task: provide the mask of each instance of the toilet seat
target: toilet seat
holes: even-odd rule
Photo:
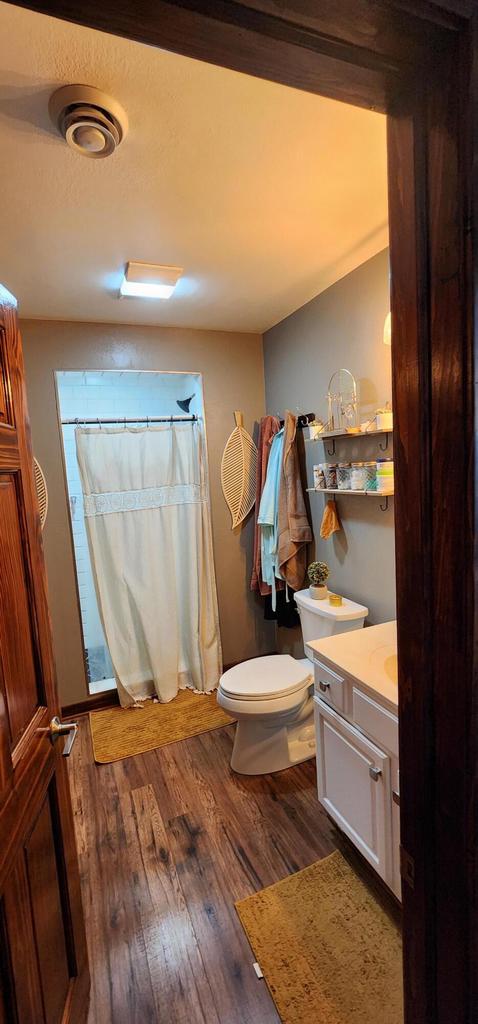
[[[251,701],[270,700],[288,696],[305,688],[311,681],[311,672],[307,670],[302,661],[295,660],[289,654],[266,656],[240,663],[224,673],[220,680],[220,688],[225,695],[236,700]]]

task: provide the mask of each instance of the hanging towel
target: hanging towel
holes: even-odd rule
[[[323,539],[328,539],[333,533],[338,531],[342,528],[338,514],[335,500],[328,500],[325,506],[320,529],[320,537]]]
[[[285,420],[282,464],[280,476],[278,521],[277,558],[280,574],[292,590],[297,591],[301,589],[305,577],[307,561],[307,544],[311,542],[313,537],[307,514],[301,477],[296,433],[297,417],[287,410]]]
[[[277,417],[269,415],[261,419],[259,434],[256,485],[256,517],[254,541],[253,567],[250,586],[252,590],[258,590],[263,597],[271,593],[271,586],[265,583],[262,577],[261,556],[261,530],[258,520],[261,499],[265,483],[271,446],[273,438],[280,429],[280,422]]]
[[[261,500],[258,518],[258,522],[261,532],[261,554],[262,580],[272,588],[272,603],[275,610],[276,578],[280,578],[277,556],[279,494],[284,438],[284,430],[282,429],[274,436],[271,447],[266,478]]]
[[[278,627],[290,629],[298,628],[300,625],[300,619],[296,603],[291,592],[288,593],[283,589],[278,591],[276,598],[276,606],[275,611],[272,607],[272,595],[266,595],[264,603],[264,619],[267,621],[275,621]]]

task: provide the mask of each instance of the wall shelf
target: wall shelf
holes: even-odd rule
[[[394,495],[394,490],[385,491],[369,490],[340,489],[320,488],[307,488],[307,493],[313,493],[337,495],[343,496],[346,495],[351,495],[375,497],[385,499],[385,505],[380,504],[380,509],[383,511],[388,511],[389,503],[388,499]]]
[[[332,450],[326,447],[327,454],[332,457],[336,452],[336,440],[351,439],[379,436],[385,436],[385,442],[383,445],[379,442],[378,446],[382,451],[386,451],[389,446],[389,437],[392,433],[392,430],[379,429],[381,430],[360,431],[356,432],[336,431],[324,432],[315,438],[306,438],[304,443],[316,443],[320,441],[325,442],[331,439],[332,443]]]

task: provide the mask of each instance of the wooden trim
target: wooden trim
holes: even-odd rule
[[[92,711],[108,709],[119,705],[119,700],[117,690],[110,690],[97,694],[91,695],[83,700],[68,704],[62,707],[62,718],[67,719],[74,718]]]
[[[322,4],[326,14],[311,0],[294,4],[262,3],[263,7],[275,8],[275,13],[259,9],[261,4],[245,4],[229,0],[186,0],[180,3],[157,0],[140,17],[136,6],[125,0],[98,5],[92,0],[40,0],[32,3],[21,1],[20,6],[142,42],[329,97],[384,112],[389,105],[389,99],[399,88],[399,71],[405,63],[411,72],[413,57],[420,71],[433,62],[446,43],[446,33],[441,25],[430,20],[423,33],[423,23],[411,15],[405,20],[395,4],[383,5],[375,0],[360,0],[359,14],[353,0]]]
[[[58,431],[58,442],[60,449],[61,458],[63,490],[62,499],[65,503],[70,545],[70,555],[73,571],[77,613],[77,622],[81,638],[81,648],[85,690],[88,688],[88,669],[86,653],[86,646],[80,597],[77,561],[73,530],[72,511],[71,507],[67,473],[65,447],[61,418],[60,400],[58,386],[58,371],[53,369],[53,378]],[[77,706],[83,702],[76,702]],[[70,706],[75,707],[74,703]]]

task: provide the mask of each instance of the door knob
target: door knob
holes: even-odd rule
[[[61,722],[57,715],[52,719],[48,728],[42,731],[48,732],[51,743],[54,744],[59,736],[68,736],[68,740],[65,744],[63,751],[63,756],[68,757],[70,754],[78,732],[78,724],[75,722]]]

